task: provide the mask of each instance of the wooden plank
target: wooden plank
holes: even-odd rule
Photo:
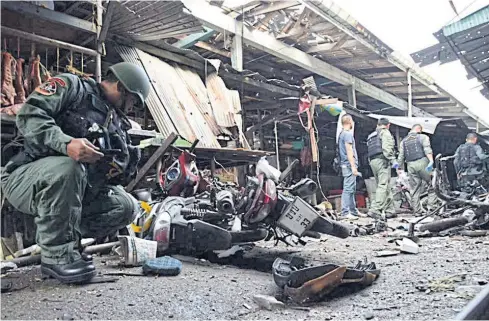
[[[21,1],[2,1],[1,3],[2,9],[5,9],[19,13],[26,16],[37,18],[48,21],[57,23],[79,30],[86,32],[92,33],[96,33],[96,28],[91,22],[63,13],[51,10],[29,3]]]
[[[357,42],[356,40],[341,40],[337,42],[335,42],[322,44],[314,46],[309,47],[309,49],[305,52],[309,53],[312,53],[328,51],[336,50],[345,47],[351,47],[358,43]]]
[[[108,5],[106,13],[104,18],[102,28],[100,32],[99,39],[100,42],[104,42],[107,36],[108,31],[111,23],[112,17],[116,8],[116,2],[114,1],[110,1]]]
[[[126,192],[131,192],[141,180],[148,172],[151,168],[155,166],[157,161],[158,161],[163,157],[166,152],[178,138],[178,135],[172,132],[164,141],[162,144],[149,159],[138,172],[136,177],[128,184],[126,188],[125,187]]]
[[[186,49],[191,47],[195,45],[199,42],[201,42],[206,41],[216,33],[215,31],[209,28],[204,27],[205,31],[203,32],[193,34],[189,35],[173,44],[174,47]]]
[[[300,4],[296,1],[278,1],[265,6],[261,6],[252,10],[250,10],[247,14],[247,16],[253,16],[270,13],[273,12],[289,8],[299,5]]]
[[[243,30],[243,41],[248,44],[260,50],[294,64],[312,72],[347,86],[355,84],[356,90],[401,110],[407,110],[407,102],[348,73],[308,54],[294,47],[288,46],[267,33],[256,30],[250,30],[246,28],[241,29],[242,23],[224,14],[219,8],[211,6],[201,1],[181,0],[195,17],[202,21],[207,26],[215,30],[236,34]],[[424,116],[430,115],[418,108],[413,108],[415,115]]]
[[[263,82],[255,80],[251,78],[240,75],[235,74],[226,72],[220,72],[219,74],[222,78],[227,79],[233,80],[237,82],[242,82],[251,86],[258,88],[264,89],[274,93],[277,93],[282,95],[287,96],[299,97],[299,91],[292,90],[273,85]]]
[[[213,46],[206,42],[200,41],[195,44],[195,47],[201,48],[206,50],[217,54],[228,58],[231,58],[231,52],[217,48]]]

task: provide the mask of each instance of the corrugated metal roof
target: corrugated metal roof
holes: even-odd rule
[[[201,23],[192,16],[185,13],[183,4],[179,1],[125,1],[117,6],[111,21],[110,30],[112,33],[129,37],[135,40],[142,41],[158,40],[177,36],[203,30]]]
[[[446,36],[450,36],[456,33],[461,32],[480,25],[489,23],[489,5],[465,17],[460,20],[449,25],[443,28],[443,34]]]

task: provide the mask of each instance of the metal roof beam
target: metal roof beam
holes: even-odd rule
[[[242,34],[244,42],[260,50],[317,74],[347,86],[355,85],[356,90],[401,110],[407,110],[407,102],[348,73],[308,54],[300,50],[287,45],[283,42],[276,39],[267,33],[253,29],[251,30],[243,26],[242,22],[236,20],[223,13],[221,9],[201,1],[183,0],[185,7],[189,9],[193,15],[209,27],[220,32],[228,32],[234,34]],[[432,116],[416,107],[413,107],[414,114],[421,116]]]
[[[72,28],[91,33],[95,34],[96,30],[95,25],[88,21],[60,12],[55,11],[38,6],[30,3],[19,1],[2,1],[1,4],[2,9],[6,9],[27,16],[39,18],[43,20],[52,22],[64,25]]]

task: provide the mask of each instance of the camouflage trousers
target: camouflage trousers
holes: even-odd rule
[[[85,166],[65,156],[52,156],[40,159],[20,167],[9,174],[2,172],[2,190],[10,204],[21,212],[35,216],[35,222],[37,226],[36,241],[41,248],[42,262],[49,264],[64,264],[69,263],[79,258],[78,245],[81,237],[89,237],[100,238],[111,234],[130,223],[138,206],[137,201],[120,186],[101,186],[96,189],[88,186]]]

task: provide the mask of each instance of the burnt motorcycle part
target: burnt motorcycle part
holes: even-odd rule
[[[337,287],[341,285],[354,284],[365,286],[371,285],[380,275],[380,271],[373,262],[365,264],[359,262],[354,266],[349,267],[332,264],[328,264],[314,267],[303,268],[303,263],[296,260],[285,260],[277,257],[272,267],[275,284],[284,289],[284,293],[291,298],[294,302],[301,303],[320,300],[325,296],[333,291]]]
[[[293,195],[303,198],[308,197],[316,193],[318,187],[316,182],[315,182],[309,178],[304,178],[297,183],[291,186],[290,189],[290,193]]]
[[[172,224],[172,237],[171,239],[172,247],[186,254],[199,254],[215,250],[225,250],[231,247],[232,243],[232,237],[229,231],[214,225],[198,220],[190,220],[187,222],[183,221]]]
[[[235,232],[230,232],[232,238],[232,242],[233,244],[257,242],[266,239],[269,233],[266,229],[256,229],[254,230],[246,230]]]
[[[318,233],[326,234],[341,238],[346,238],[350,235],[350,231],[349,227],[339,222],[335,221],[319,216],[312,226],[310,231],[320,232]]]
[[[136,189],[138,190],[134,190],[131,194],[136,197],[137,200],[142,201],[149,203],[153,202],[152,201],[152,199],[151,192],[147,189]]]
[[[218,210],[219,211],[225,213],[232,213],[235,211],[234,204],[233,195],[230,191],[226,190],[220,190],[216,195],[216,206]]]
[[[469,220],[465,217],[454,217],[456,218],[452,218],[442,219],[429,223],[424,224],[419,227],[420,232],[428,231],[433,232],[438,232],[454,227],[467,224]]]

